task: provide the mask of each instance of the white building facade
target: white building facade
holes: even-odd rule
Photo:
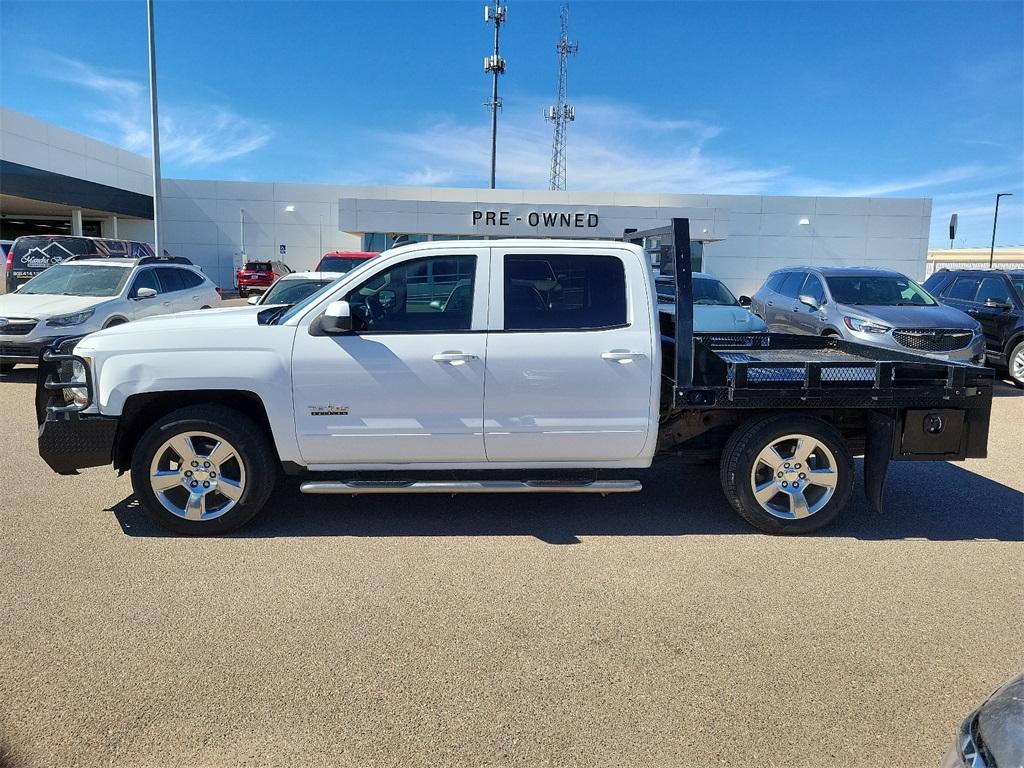
[[[626,230],[647,230],[667,225],[672,217],[689,216],[692,239],[703,269],[721,277],[737,294],[754,292],[770,272],[787,264],[885,266],[923,280],[927,261],[931,200],[924,198],[859,198],[465,189],[163,179],[161,246],[173,254],[188,257],[222,287],[233,286],[235,265],[242,251],[251,260],[281,259],[296,271],[312,267],[323,252],[335,250],[382,250],[400,236],[412,240],[481,237],[544,236],[578,238],[622,238]],[[88,234],[152,240],[152,190],[148,159],[5,109],[0,109],[0,237],[46,229],[47,220],[67,231],[92,227]]]

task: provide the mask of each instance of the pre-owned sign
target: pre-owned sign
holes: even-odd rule
[[[529,211],[521,214],[510,210],[490,210],[474,209],[471,213],[471,222],[473,226],[487,226],[506,227],[524,223],[531,227],[560,228],[591,229],[598,227],[599,223],[599,215],[593,212],[569,211]]]

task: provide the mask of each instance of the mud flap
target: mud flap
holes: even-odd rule
[[[883,501],[884,487],[889,463],[891,456],[896,424],[895,419],[886,414],[872,411],[868,418],[868,432],[865,446],[864,465],[864,475],[865,493],[870,503],[879,513],[883,512]]]

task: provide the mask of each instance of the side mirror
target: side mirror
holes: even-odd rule
[[[350,305],[346,300],[338,300],[329,304],[325,312],[318,320],[319,330],[324,333],[331,335],[346,333],[352,331],[352,321]]]
[[[984,306],[988,308],[1004,310],[1005,311],[1011,309],[1011,307],[1008,303],[1004,302],[998,300],[993,298],[989,298],[984,302]]]
[[[259,300],[260,300],[261,296],[257,295],[251,295],[247,300],[248,305],[254,305],[258,304]]]
[[[807,306],[812,310],[817,310],[819,307],[817,300],[811,296],[807,295],[800,295],[798,299],[799,302]]]
[[[738,302],[740,306],[745,307],[751,307],[752,301],[750,297],[746,295],[742,295],[738,297]]]
[[[149,299],[157,297],[157,290],[147,287],[142,287],[137,290],[135,298],[140,300],[145,299]]]

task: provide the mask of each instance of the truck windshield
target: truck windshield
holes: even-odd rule
[[[892,275],[870,275],[866,276],[854,275],[833,275],[826,278],[831,294],[837,303],[850,305],[887,306],[906,306],[910,305],[933,306],[937,303],[918,285],[907,277]]]
[[[120,293],[131,272],[131,268],[120,266],[60,264],[48,269],[26,283],[19,291],[19,295],[32,294],[42,294],[84,296],[114,296]]]

